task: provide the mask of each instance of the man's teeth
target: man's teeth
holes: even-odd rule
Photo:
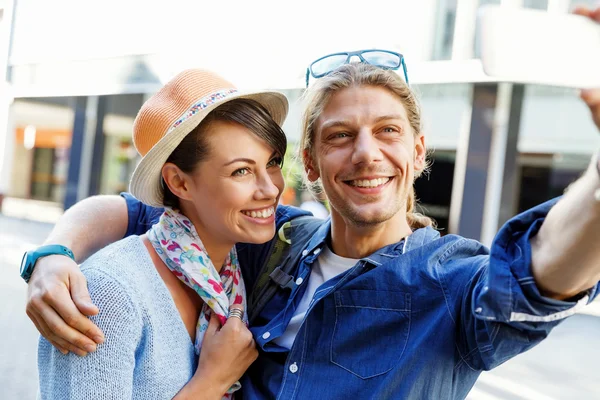
[[[349,182],[352,186],[368,188],[372,188],[380,186],[388,182],[391,179],[388,177],[384,178],[380,178],[368,180],[356,180]]]
[[[269,207],[269,208],[258,211],[242,211],[244,214],[253,218],[267,218],[273,215],[274,211],[274,207]]]

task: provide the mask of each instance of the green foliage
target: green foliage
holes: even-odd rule
[[[286,186],[298,190],[302,189],[302,179],[303,169],[302,164],[300,160],[297,156],[297,143],[288,143],[286,154],[284,158],[284,162],[282,172],[285,180]]]

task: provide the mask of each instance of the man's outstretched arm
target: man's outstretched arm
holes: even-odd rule
[[[71,207],[60,219],[46,240],[44,244],[61,244],[71,249],[75,256],[76,262],[67,257],[59,255],[45,257],[38,260],[28,286],[28,300],[26,310],[29,317],[43,336],[63,353],[71,351],[81,356],[95,350],[96,345],[104,341],[103,332],[86,317],[98,313],[97,307],[91,302],[85,277],[80,270],[78,264],[103,247],[124,237],[128,228],[128,211],[125,199],[119,196],[104,195],[85,199]]]
[[[562,199],[551,209],[537,234],[531,241],[531,268],[538,288],[545,296],[561,300],[573,297],[595,286],[600,280],[600,199],[595,199],[600,190],[600,160],[594,159],[582,177],[569,187]]]
[[[532,272],[538,287],[546,296],[561,299],[572,297],[594,286],[600,279],[600,152],[593,159],[583,176],[569,187],[563,198],[552,208],[537,234],[532,240]],[[600,128],[600,88],[583,91],[581,96],[590,109],[592,117],[599,130]],[[594,10],[579,7],[575,13],[591,18],[600,24],[600,7]],[[597,49],[588,49],[588,51],[597,51]]]

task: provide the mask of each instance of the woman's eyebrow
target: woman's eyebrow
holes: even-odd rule
[[[245,162],[249,164],[255,164],[257,163],[253,160],[248,158],[236,158],[224,164],[224,166],[228,166],[234,163],[239,162]]]
[[[243,162],[253,165],[257,164],[256,163],[256,161],[252,159],[246,158],[236,158],[224,164],[223,166],[228,166],[235,163],[239,162]],[[278,152],[276,151],[272,151],[274,152],[270,155],[269,159],[273,158],[273,157],[278,155]]]

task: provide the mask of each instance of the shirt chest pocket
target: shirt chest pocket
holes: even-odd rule
[[[334,292],[335,308],[335,323],[332,336],[330,351],[330,362],[340,367],[362,379],[369,379],[388,372],[397,365],[404,351],[409,336],[411,309],[411,296],[406,293],[369,290],[347,290]]]

